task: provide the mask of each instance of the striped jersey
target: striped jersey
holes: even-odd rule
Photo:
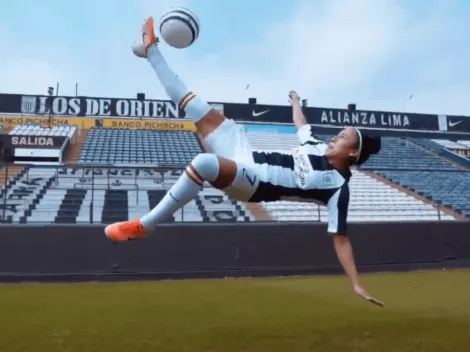
[[[349,190],[348,183],[351,176],[351,171],[341,172],[333,167],[329,162],[326,156],[327,144],[313,137],[313,130],[310,125],[306,125],[299,129],[297,133],[301,144],[289,153],[270,152],[264,151],[253,152],[253,158],[264,176],[258,186],[250,201],[254,202],[286,200],[316,203],[329,207],[328,233],[344,233],[347,229],[347,217],[349,202]]]

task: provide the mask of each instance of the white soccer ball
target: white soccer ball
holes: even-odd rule
[[[181,8],[173,8],[161,17],[159,29],[161,36],[166,43],[171,46],[179,49],[186,48],[193,44],[199,35],[200,29],[200,23],[198,17],[188,9],[179,7]]]

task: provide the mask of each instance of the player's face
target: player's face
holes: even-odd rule
[[[349,127],[344,129],[337,135],[333,137],[329,145],[326,153],[328,157],[333,157],[346,160],[356,160],[358,153],[357,147],[358,143],[358,135],[356,129]]]

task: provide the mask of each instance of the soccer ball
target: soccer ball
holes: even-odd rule
[[[173,8],[161,17],[159,29],[161,36],[166,43],[171,46],[179,49],[186,48],[193,44],[196,39],[198,38],[200,29],[200,23],[197,16],[186,8]]]

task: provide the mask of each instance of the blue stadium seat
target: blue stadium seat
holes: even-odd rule
[[[197,154],[201,152],[201,147],[194,133],[187,131],[162,131],[140,130],[118,129],[109,129],[101,128],[90,130],[79,158],[79,163],[96,164],[105,164],[109,165],[124,164],[161,165],[165,164],[172,165],[185,165],[191,161]]]
[[[453,172],[447,171],[384,171],[379,173],[388,179],[412,190],[432,200],[436,201],[461,213],[465,214],[470,212],[470,202],[469,198],[470,186],[470,172],[458,171]]]
[[[371,157],[361,168],[366,169],[377,170],[389,168],[400,169],[415,169],[452,170],[457,170],[456,166],[444,160],[431,152],[419,147],[415,144],[405,139],[386,137],[382,139],[382,149],[380,153]]]

